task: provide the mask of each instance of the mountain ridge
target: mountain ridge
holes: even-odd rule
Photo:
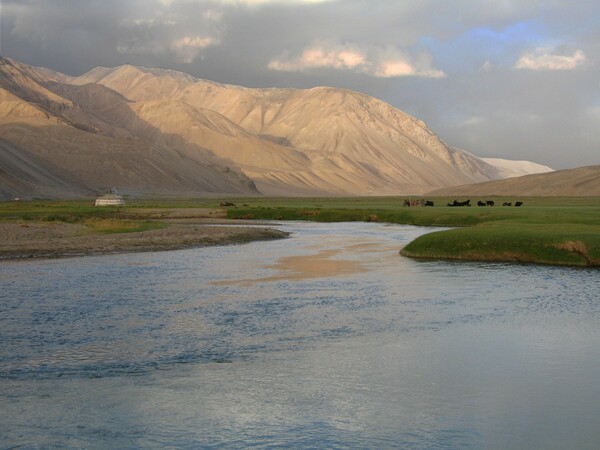
[[[168,69],[152,69],[127,65],[114,68],[97,67],[78,77],[66,76],[48,69],[33,67],[1,57],[0,74],[7,74],[0,83],[0,136],[18,148],[24,148],[63,170],[69,180],[79,172],[89,172],[95,155],[101,155],[122,172],[120,178],[107,173],[94,175],[93,191],[111,181],[110,185],[127,186],[130,191],[158,195],[166,191],[189,195],[202,193],[288,195],[392,195],[419,194],[438,188],[490,180],[501,176],[498,169],[470,153],[447,145],[422,121],[382,101],[359,92],[323,86],[309,89],[279,88],[256,89],[216,83]],[[149,176],[159,170],[169,174],[170,179],[137,191],[128,175],[139,181],[142,172],[121,165],[125,162],[145,166]],[[81,142],[80,149],[90,160],[73,156],[72,166],[60,153],[59,147],[72,148],[73,142],[60,143],[60,130],[64,131],[63,138]],[[197,171],[196,176],[178,166],[179,158],[186,158]],[[29,123],[28,137],[16,133],[19,124]],[[36,139],[53,144],[53,151],[47,151]],[[184,170],[187,183],[181,184],[179,170]],[[125,154],[129,144],[132,155]]]

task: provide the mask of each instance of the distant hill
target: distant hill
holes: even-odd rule
[[[529,175],[513,178],[460,186],[450,187],[431,191],[427,195],[446,196],[456,195],[467,196],[497,195],[502,196],[600,196],[600,165],[571,169],[559,170],[547,173]]]
[[[448,146],[421,121],[381,101],[362,93],[327,87],[308,89],[253,89],[210,82],[176,71],[128,66],[113,68],[96,68],[78,77],[72,77],[47,69],[33,67],[0,57],[0,136],[7,148],[24,150],[41,167],[66,180],[61,195],[68,196],[82,192],[81,187],[94,192],[115,186],[121,193],[136,195],[264,194],[269,195],[391,195],[424,193],[432,189],[491,180],[503,177],[500,169],[468,152]],[[23,185],[21,197],[40,193]],[[0,171],[0,191],[9,178]]]

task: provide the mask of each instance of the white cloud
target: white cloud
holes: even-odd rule
[[[431,67],[430,58],[426,57],[412,58],[403,52],[386,50],[378,48],[366,48],[352,44],[345,44],[317,43],[303,50],[301,54],[296,57],[290,58],[286,56],[273,59],[267,64],[269,69],[277,71],[302,72],[320,68],[325,68],[351,71],[359,73],[365,73],[375,77],[384,78],[411,76],[434,78],[441,78],[446,76],[444,72]]]
[[[220,40],[214,37],[208,36],[186,36],[171,42],[170,49],[175,52],[175,53],[182,62],[187,63],[191,63],[196,59],[203,49],[220,44]]]
[[[427,78],[443,78],[447,75],[442,71],[437,69],[425,68],[420,68],[413,64],[405,60],[400,59],[398,60],[385,61],[379,65],[374,73],[375,77],[385,78],[409,76],[415,76]]]
[[[303,71],[316,68],[355,69],[363,72],[368,65],[365,53],[351,48],[328,48],[317,45],[304,50],[301,55],[296,58],[290,59],[272,59],[268,65],[269,69],[280,71]]]
[[[583,51],[577,50],[571,55],[561,55],[552,53],[552,49],[546,48],[537,48],[522,55],[516,63],[514,67],[518,69],[539,70],[572,70],[578,68],[586,62],[586,57]]]

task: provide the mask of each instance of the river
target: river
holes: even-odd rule
[[[315,224],[289,222],[275,225],[293,234],[289,239],[240,245],[161,252],[0,263],[0,447],[5,448],[376,448],[597,449],[600,445],[600,279],[599,270],[491,263],[416,261],[398,255],[401,246],[431,229],[370,223]]]

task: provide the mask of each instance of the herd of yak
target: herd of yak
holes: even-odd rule
[[[405,200],[403,205],[408,207],[415,206],[434,206],[434,202],[429,200]],[[472,206],[470,199],[460,202],[455,199],[452,203],[448,203],[447,206],[450,207]],[[491,200],[485,201],[477,201],[477,206],[481,207],[488,206],[494,206],[495,202]],[[523,205],[523,201],[517,201],[514,205],[515,207],[519,207]],[[504,202],[502,206],[513,206],[511,202]]]

